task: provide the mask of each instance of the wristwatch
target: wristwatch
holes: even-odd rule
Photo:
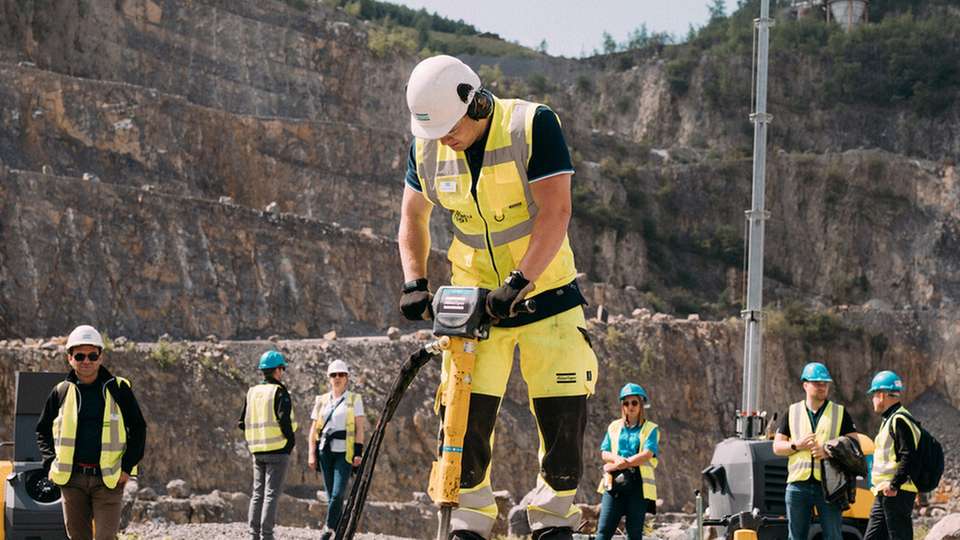
[[[794,452],[798,451],[795,444],[796,443],[792,443],[791,442],[790,447]]]
[[[420,290],[424,291],[428,290],[428,282],[427,278],[418,278],[418,279],[410,281],[404,283],[402,289],[402,293],[406,294],[412,292]]]

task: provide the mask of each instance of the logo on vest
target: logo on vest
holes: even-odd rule
[[[439,182],[438,191],[445,193],[454,193],[458,191],[458,183],[454,180],[449,181],[443,181]]]
[[[472,215],[465,214],[459,211],[453,211],[453,218],[456,222],[461,223],[465,223],[472,219]]]

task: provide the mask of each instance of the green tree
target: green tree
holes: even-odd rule
[[[546,38],[542,39],[538,46],[536,50],[542,54],[548,54],[548,44]]]
[[[604,54],[610,54],[616,52],[618,48],[618,44],[614,39],[608,32],[604,31],[602,35],[603,42],[602,45]]]
[[[709,14],[709,20],[712,22],[726,17],[726,11],[725,0],[709,0],[707,6]]]

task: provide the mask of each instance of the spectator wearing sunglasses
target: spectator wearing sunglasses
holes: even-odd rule
[[[136,476],[138,464],[144,455],[146,424],[128,380],[111,374],[104,366],[104,346],[102,336],[93,326],[80,325],[71,332],[67,341],[67,360],[71,368],[65,379],[52,390],[36,428],[38,445],[49,479],[60,486],[65,527],[68,537],[73,540],[108,540],[116,537],[120,522],[123,488],[131,476]],[[95,534],[93,528],[94,517],[97,521]]]
[[[324,525],[323,540],[327,540],[332,537],[339,523],[351,473],[361,462],[366,424],[365,415],[361,396],[348,390],[349,372],[347,364],[341,360],[333,360],[327,370],[330,391],[317,397],[311,414],[312,424],[309,437],[310,447],[308,465],[322,473],[328,502],[328,512]]]
[[[645,409],[649,406],[647,393],[639,384],[629,383],[620,390],[621,417],[610,424],[601,446],[604,474],[598,492],[602,493],[601,508],[598,521],[597,540],[606,540],[612,538],[622,518],[626,517],[627,539],[642,540],[646,513],[655,514],[657,497],[654,471],[657,465],[659,449],[659,427],[645,418]]]

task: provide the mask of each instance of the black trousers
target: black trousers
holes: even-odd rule
[[[900,490],[895,497],[886,497],[881,493],[877,495],[870,514],[864,540],[913,540],[913,532],[912,514],[916,493]]]

